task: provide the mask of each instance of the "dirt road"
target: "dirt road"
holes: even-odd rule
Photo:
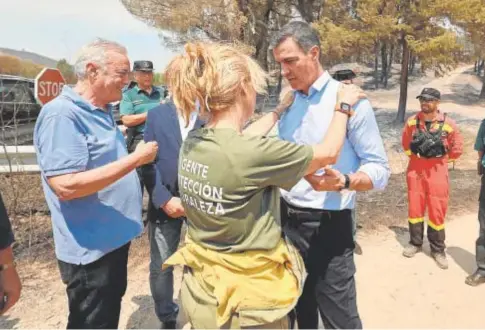
[[[422,81],[416,81],[409,85],[408,89],[407,108],[407,116],[411,112],[419,110],[419,103],[416,98],[424,87],[432,87],[438,89],[441,93],[442,98],[441,103],[441,107],[442,111],[471,119],[484,119],[484,111],[485,101],[479,101],[478,96],[481,90],[482,82],[480,78],[473,74],[473,65],[461,66],[450,72],[446,76],[433,79],[422,79]],[[399,86],[388,90],[382,89],[374,91],[370,91],[366,92],[374,107],[384,109],[397,109],[399,98]]]
[[[356,256],[357,270],[358,304],[365,328],[485,328],[484,304],[485,286],[473,288],[464,284],[465,277],[475,269],[474,252],[474,243],[477,233],[477,222],[475,213],[454,220],[447,225],[447,239],[450,267],[446,272],[438,268],[430,257],[428,248],[421,254],[412,259],[407,259],[401,256],[402,245],[407,241],[407,231],[405,227],[381,232],[377,235],[360,236],[359,241],[364,251],[363,256]],[[0,328],[64,328],[67,315],[67,303],[63,287],[56,270],[48,267],[24,275],[24,293],[20,302],[7,316],[0,319]],[[153,304],[150,294],[148,280],[148,260],[130,269],[128,289],[123,303],[120,328],[158,328],[159,324],[153,310]],[[181,316],[179,321],[180,325],[188,326]],[[177,277],[180,278],[180,273],[177,269]]]
[[[485,286],[473,288],[464,284],[465,277],[475,271],[475,242],[478,232],[478,223],[475,213],[455,219],[447,224],[447,241],[450,266],[448,270],[439,269],[429,255],[429,247],[412,259],[401,257],[402,247],[408,240],[407,229],[401,227],[381,233],[377,236],[369,236],[359,239],[363,246],[364,254],[356,257],[357,269],[358,302],[365,328],[485,328],[484,306]]]

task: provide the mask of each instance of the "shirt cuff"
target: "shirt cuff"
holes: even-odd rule
[[[388,183],[390,175],[390,169],[387,167],[380,164],[368,163],[361,166],[358,171],[362,172],[368,175],[373,185],[373,190],[384,190]]]
[[[80,172],[82,172],[86,170],[86,167],[84,166],[76,166],[78,167],[73,167],[61,169],[44,170],[44,174],[48,177],[57,176],[66,174],[70,174]]]
[[[152,199],[153,204],[156,209],[160,209],[160,207],[169,201],[173,196],[166,188],[166,187],[161,184],[157,183],[157,187],[155,187]]]

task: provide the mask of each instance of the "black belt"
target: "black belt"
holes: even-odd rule
[[[327,210],[308,208],[298,207],[290,204],[285,200],[282,197],[282,200],[285,205],[287,209],[288,215],[295,213],[306,213],[325,216],[331,217],[333,215],[340,215],[351,211],[350,209],[338,210]]]

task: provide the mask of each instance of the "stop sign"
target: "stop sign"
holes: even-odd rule
[[[61,93],[62,89],[66,82],[60,71],[57,69],[48,68],[44,68],[37,76],[35,80],[35,96],[42,106],[56,97]]]

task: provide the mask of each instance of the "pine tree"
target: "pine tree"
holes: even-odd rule
[[[458,8],[457,11],[457,19],[460,25],[466,32],[470,46],[470,55],[476,62],[476,73],[480,76],[484,66],[485,50],[485,0],[469,0],[467,6]],[[482,88],[479,97],[481,99],[485,99],[485,75],[484,73]]]
[[[425,1],[411,0],[402,0],[397,1],[399,28],[403,50],[402,54],[401,80],[399,105],[396,120],[402,123],[405,119],[405,114],[407,102],[407,91],[410,55],[411,53],[418,58],[421,64],[421,70],[433,70],[437,76],[443,75],[449,70],[456,66],[461,58],[464,44],[460,43],[456,31],[452,29],[456,22],[456,16],[461,5],[466,6],[465,2],[470,0],[455,1],[457,0],[429,0]],[[460,6],[456,6],[459,2]]]
[[[284,22],[291,17],[290,0],[279,1],[275,0],[199,0],[195,1],[189,0],[120,0],[132,15],[153,26],[166,32],[160,34],[162,40],[168,47],[176,49],[188,41],[196,39],[231,42],[247,48],[248,52],[257,58],[264,68],[268,70],[268,50],[271,33],[277,29],[282,17]]]

